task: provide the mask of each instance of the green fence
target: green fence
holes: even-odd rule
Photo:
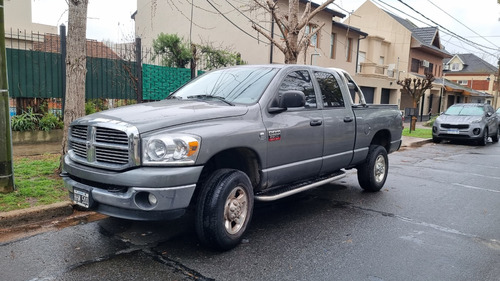
[[[7,49],[7,58],[9,93],[11,98],[63,98],[63,91],[61,57],[61,53],[56,53],[15,49]],[[105,98],[120,99],[137,99],[136,88],[137,79],[136,70],[136,63],[118,59],[114,59],[87,57],[86,94],[87,99]]]
[[[10,97],[19,98],[61,98],[63,93],[62,84],[61,57],[60,53],[54,53],[6,48],[7,58],[8,79],[9,89],[9,93]]]
[[[15,49],[7,49],[7,58],[9,93],[11,98],[62,98],[64,93],[63,84],[63,76],[60,53]],[[136,62],[115,59],[87,57],[86,95],[87,99],[105,98],[116,99],[137,99],[137,91],[138,79]],[[166,98],[169,94],[188,82],[191,78],[190,69],[179,69],[147,64],[142,64],[142,80],[143,100],[160,100]],[[198,76],[204,72],[198,71]]]
[[[144,64],[142,65],[143,97],[144,100],[161,100],[167,97],[169,94],[185,84],[191,79],[191,70],[182,68],[173,68],[154,65]],[[203,71],[198,71],[198,75],[202,75]]]

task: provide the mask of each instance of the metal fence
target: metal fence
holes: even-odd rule
[[[123,44],[110,44],[93,40],[87,40],[87,64],[86,87],[86,99],[136,100],[138,102],[145,100],[161,100],[191,79],[191,73],[190,69],[167,68],[160,65],[160,58],[154,58],[152,51],[141,48],[140,40],[133,43]],[[49,109],[61,110],[65,87],[65,37],[54,34],[27,33],[18,30],[14,31],[6,32],[7,61],[9,92],[11,99],[11,114],[18,114],[30,107],[35,108],[49,104]],[[65,30],[61,30],[60,34],[65,34]]]

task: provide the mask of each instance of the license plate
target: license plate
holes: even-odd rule
[[[86,208],[89,208],[89,194],[87,191],[76,189],[74,189],[74,202],[78,205],[82,206]]]
[[[451,129],[447,130],[448,134],[459,134],[459,130],[457,129]]]

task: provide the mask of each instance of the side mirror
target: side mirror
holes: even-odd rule
[[[271,107],[269,110],[270,113],[277,113],[285,111],[289,108],[293,108],[302,107],[305,105],[305,94],[301,91],[290,90],[285,92],[280,95],[278,102],[278,107]]]
[[[491,117],[493,114],[491,112],[487,112],[486,115],[487,117]]]

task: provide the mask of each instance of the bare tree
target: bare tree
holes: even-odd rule
[[[406,78],[403,80],[398,80],[397,84],[402,86],[401,92],[408,95],[412,98],[413,104],[413,108],[416,109],[421,98],[425,93],[425,91],[432,88],[432,83],[435,79],[433,75],[429,73],[424,79],[418,78]],[[411,122],[411,130],[415,130],[417,116],[413,116]]]
[[[287,13],[281,11],[278,5],[278,1],[270,0],[261,1],[257,0],[254,0],[257,4],[271,14],[282,35],[283,40],[279,39],[273,38],[269,32],[264,30],[259,26],[254,23],[251,27],[275,44],[280,51],[285,55],[285,64],[296,64],[299,53],[308,46],[312,37],[319,32],[325,24],[325,22],[312,31],[307,34],[303,32],[301,37],[301,31],[308,25],[312,18],[334,1],[335,0],[328,0],[313,10],[311,12],[311,4],[309,1],[306,5],[303,14],[299,16],[299,0],[289,0]]]
[[[85,81],[87,69],[86,68],[86,25],[88,0],[68,0],[69,9],[68,14],[68,30],[67,45],[66,68],[66,82],[64,117],[64,130],[62,143],[60,171],[62,168],[62,158],[67,151],[68,130],[71,122],[85,115]]]

